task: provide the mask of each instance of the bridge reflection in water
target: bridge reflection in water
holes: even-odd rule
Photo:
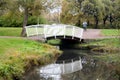
[[[55,80],[60,80],[61,79],[61,75],[73,73],[82,69],[82,65],[81,58],[79,57],[77,58],[76,58],[69,60],[62,61],[58,61],[54,64],[52,64],[42,67],[39,72],[40,72],[40,76],[44,78],[51,78]]]

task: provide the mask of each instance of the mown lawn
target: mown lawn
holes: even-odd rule
[[[116,29],[102,29],[102,32],[101,30],[102,35],[107,36],[120,36],[120,30]]]
[[[25,72],[29,70],[31,67],[41,65],[46,64],[55,60],[58,56],[59,54],[60,56],[60,51],[56,50],[57,49],[49,45],[38,42],[37,42],[30,40],[20,38],[14,39],[16,38],[8,39],[0,38],[0,80],[20,80]]]
[[[0,36],[18,36],[16,37],[20,36],[22,29],[23,28],[19,28],[7,27],[0,27]]]

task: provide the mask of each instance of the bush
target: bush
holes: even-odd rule
[[[21,27],[23,23],[23,22],[22,18],[14,17],[5,16],[1,16],[0,19],[0,26],[3,27]]]
[[[23,16],[15,16],[7,15],[3,15],[5,16],[0,16],[0,27],[21,27],[23,24]],[[28,20],[28,24],[26,25],[33,25],[38,23],[38,17],[34,16],[29,16]],[[47,22],[41,15],[39,18],[39,24],[43,24]]]
[[[28,24],[26,25],[33,25],[38,24],[38,18],[39,20],[39,24],[44,24],[48,22],[41,16],[39,17],[34,16],[30,16],[28,19]]]

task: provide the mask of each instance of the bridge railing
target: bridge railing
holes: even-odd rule
[[[28,37],[33,36],[44,35],[44,37],[45,39],[49,37],[55,37],[56,39],[56,36],[64,36],[64,38],[67,36],[72,36],[72,39],[74,39],[74,37],[80,38],[81,39],[82,38],[83,30],[84,29],[74,26],[70,25],[66,25],[61,24],[57,25],[36,25],[26,26],[26,32]]]
[[[27,37],[38,35],[45,33],[44,32],[43,28],[44,30],[44,25],[32,25],[24,27],[26,28],[26,31]]]
[[[60,36],[65,35],[65,26],[61,25],[47,25],[45,26],[44,27],[44,36],[45,38],[54,36],[56,39],[56,36]]]

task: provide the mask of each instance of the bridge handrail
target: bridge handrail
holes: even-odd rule
[[[48,37],[54,36],[56,39],[56,36],[60,36],[60,35],[64,36],[64,38],[67,36],[72,36],[72,39],[74,39],[74,37],[80,38],[81,39],[82,38],[83,30],[84,29],[75,26],[69,25],[65,25],[59,24],[61,25],[36,25],[26,26],[25,29],[26,27],[26,32],[28,37],[31,36],[43,34],[45,39]]]

